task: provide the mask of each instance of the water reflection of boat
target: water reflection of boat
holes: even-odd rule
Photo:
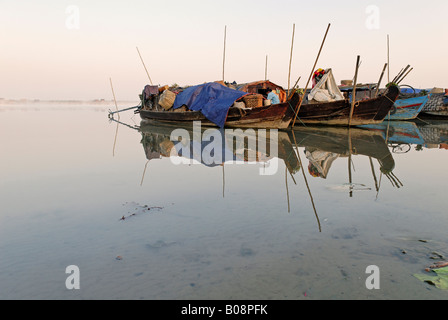
[[[296,173],[300,168],[299,162],[293,150],[291,142],[287,133],[282,131],[258,129],[226,129],[195,127],[194,125],[181,127],[153,122],[142,121],[139,130],[143,136],[141,142],[148,160],[165,157],[181,157],[187,161],[194,161],[210,167],[223,165],[228,162],[265,163],[276,158],[283,160],[288,170],[292,174]]]
[[[386,121],[380,124],[370,125],[361,126],[362,128],[377,132],[379,132],[388,143],[397,144],[424,144],[424,140],[415,122],[405,121]]]
[[[394,152],[410,151],[412,144],[420,147],[433,148],[445,147],[445,144],[448,143],[448,121],[424,119],[415,122],[403,121],[388,121],[380,124],[360,126],[363,128],[381,133],[386,140],[388,145],[392,147]]]
[[[444,121],[434,120],[425,119],[424,121],[420,121],[416,123],[416,125],[422,136],[424,141],[424,146],[427,148],[446,148],[448,141],[448,121]]]
[[[298,146],[305,148],[305,153],[310,161],[309,171],[311,175],[326,178],[330,167],[334,160],[339,157],[350,157],[353,155],[362,155],[377,159],[379,161],[382,173],[387,173],[392,172],[395,166],[395,162],[382,134],[378,132],[356,128],[320,127],[299,127],[294,130],[292,139],[297,142]]]
[[[381,168],[381,174],[385,174],[390,180],[396,179],[392,172],[396,165],[381,133],[352,127],[298,127],[294,130],[288,131],[257,129],[224,129],[200,127],[194,125],[181,127],[155,122],[142,121],[140,126],[127,126],[141,133],[141,141],[147,160],[141,181],[143,185],[147,165],[155,159],[170,158],[183,159],[190,164],[196,161],[206,166],[222,166],[223,172],[223,198],[224,196],[224,168],[226,163],[230,161],[237,161],[261,163],[280,158],[285,164],[285,181],[288,203],[288,212],[290,211],[289,194],[287,179],[288,173],[297,185],[294,175],[304,166],[299,149],[303,148],[308,159],[320,174],[315,176],[326,177],[333,161],[337,158],[347,158],[349,166],[348,188],[351,196],[357,189],[356,184],[352,184],[351,173],[351,155],[364,155],[369,157],[377,192],[379,188],[374,171],[372,159],[377,159]],[[321,227],[311,190],[309,186],[305,169],[302,173],[311,201],[320,231]]]

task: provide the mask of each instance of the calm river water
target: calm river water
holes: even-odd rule
[[[108,119],[106,105],[63,105],[42,104],[0,105],[0,299],[168,299],[179,300],[212,299],[290,300],[323,299],[448,299],[448,292],[414,277],[436,262],[448,260],[447,166],[448,160],[448,122],[391,123],[370,128],[358,129],[316,128],[297,126],[294,132],[233,131],[227,132],[194,128],[177,128],[177,141],[182,136],[192,138],[188,143],[174,145],[170,137],[175,128],[152,124],[141,126],[139,116],[128,110],[120,115],[121,124]],[[237,138],[247,136],[246,146]]]

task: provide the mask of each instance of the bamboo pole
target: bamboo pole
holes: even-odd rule
[[[392,81],[393,83],[397,83],[400,79],[406,72],[410,67],[410,65],[407,65]]]
[[[383,70],[380,76],[379,81],[378,81],[376,90],[374,98],[375,97],[377,97],[379,91],[380,85],[386,69],[388,64],[386,63],[384,66]]]
[[[403,79],[407,77],[406,76],[414,69],[412,67],[397,83],[397,85],[401,83]]]
[[[117,112],[119,111],[118,108],[118,107],[114,91],[112,81],[110,77],[110,84],[114,100],[114,101],[116,108]],[[120,121],[120,116],[118,113],[118,118]]]
[[[267,79],[267,71],[268,59],[268,55],[266,55],[265,68],[265,82]]]
[[[305,99],[306,92],[308,88],[308,86],[313,74],[318,61],[320,55],[327,36],[331,24],[328,24],[328,26],[324,37],[320,48],[313,67],[312,69],[306,85],[305,87],[303,100],[302,98],[300,102],[300,103],[295,113],[294,120],[292,126],[293,127],[294,127],[297,117],[298,114],[304,99]]]
[[[357,66],[358,70],[359,69],[362,63],[362,61],[360,60],[358,65]],[[355,79],[355,75],[352,80],[354,83]]]
[[[405,73],[405,69],[403,67],[400,72],[392,79],[392,83],[396,83],[397,79],[399,79],[399,78],[403,73],[404,71]]]
[[[292,94],[292,93],[296,87],[301,78],[301,75],[297,80],[293,87],[291,89],[288,93],[288,97],[287,100],[289,100],[291,98]]]
[[[389,36],[388,34],[387,36],[387,57],[388,73],[388,83],[390,83],[390,54],[389,56],[390,51]]]
[[[288,92],[289,94],[290,86],[290,80],[291,68],[292,60],[293,48],[294,40],[295,28],[295,24],[293,24],[292,40],[291,44],[290,59],[289,64],[288,81]]]
[[[223,59],[222,76],[222,80],[224,83],[225,75],[225,61],[226,45],[226,28],[227,28],[225,25],[224,36],[224,42],[223,55]]]
[[[139,50],[137,46],[136,48],[137,50],[140,58],[145,70],[151,84],[152,86],[153,84],[151,78],[149,75],[149,73],[144,62]]]
[[[403,67],[398,74],[392,79],[392,82],[394,82],[403,71],[404,69]]]
[[[355,103],[356,97],[356,89],[358,73],[360,56],[358,54],[357,59],[356,68],[355,73],[353,89],[352,96],[352,100],[350,112],[349,121],[348,125],[351,126],[351,123],[353,115]]]

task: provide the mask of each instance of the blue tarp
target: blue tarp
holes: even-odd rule
[[[247,94],[246,92],[231,89],[215,82],[212,82],[190,87],[178,94],[174,102],[173,108],[176,109],[186,105],[191,110],[196,111],[200,111],[206,118],[222,128],[224,125],[229,109],[237,99]]]
[[[428,93],[432,90],[430,89],[418,89],[404,88],[400,88],[400,92],[403,93],[413,94],[415,89],[415,93],[418,94],[422,92],[424,90]]]

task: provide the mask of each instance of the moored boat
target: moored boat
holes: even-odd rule
[[[439,116],[448,117],[448,94],[443,92],[432,92],[434,93],[430,93],[428,102],[422,110],[422,113],[425,114],[433,116]]]
[[[324,75],[311,91],[307,95],[305,100],[298,110],[296,122],[298,125],[302,124],[352,126],[368,124],[381,123],[392,108],[399,95],[399,89],[395,86],[390,86],[380,95],[374,98],[355,101],[352,114],[352,103],[349,98],[344,96],[336,84],[331,69],[327,69]]]
[[[140,114],[142,120],[156,120],[160,122],[175,123],[191,123],[194,121],[201,121],[203,126],[225,127],[254,128],[286,129],[290,124],[301,98],[297,92],[284,102],[278,104],[266,105],[262,102],[255,105],[240,104],[237,102],[248,102],[251,97],[259,99],[257,95],[229,88],[216,82],[212,82],[201,85],[190,87],[178,94],[169,108],[161,108],[156,106],[160,101],[160,97],[154,89],[154,94],[145,95],[145,90],[143,93],[142,105],[136,112]]]
[[[395,103],[388,116],[387,115],[386,120],[409,120],[416,119],[428,101],[428,95],[416,97],[410,98],[398,99]]]

